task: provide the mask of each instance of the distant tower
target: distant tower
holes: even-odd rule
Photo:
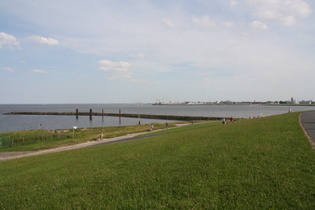
[[[292,96],[291,98],[291,102],[295,101],[294,100]]]

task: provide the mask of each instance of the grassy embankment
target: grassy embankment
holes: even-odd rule
[[[145,124],[144,125],[124,126],[110,127],[88,128],[79,128],[73,131],[73,129],[65,129],[55,130],[53,133],[49,131],[45,130],[31,130],[27,131],[5,132],[0,133],[0,137],[3,136],[10,136],[11,140],[13,139],[13,143],[12,147],[0,148],[0,152],[17,151],[34,151],[53,148],[70,145],[81,143],[89,141],[94,141],[99,139],[99,134],[103,131],[103,138],[110,138],[114,137],[121,136],[132,133],[138,133],[148,131],[151,125]],[[165,124],[153,124],[155,129],[160,129],[165,128]],[[175,127],[175,123],[169,123],[169,127]]]
[[[298,113],[241,121],[236,123],[224,125],[213,124],[189,126],[163,131],[167,135],[135,141],[101,146],[26,158],[8,161],[0,163],[0,190],[1,194],[0,209],[43,209],[104,208],[113,209],[120,208],[124,209],[167,208],[177,209],[182,208],[194,208],[198,209],[209,208],[240,209],[315,209],[315,153],[311,148],[298,123]]]

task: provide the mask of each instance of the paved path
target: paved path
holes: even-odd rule
[[[129,134],[128,135],[105,139],[98,141],[91,141],[79,144],[72,145],[66,146],[50,149],[38,151],[34,151],[14,152],[0,152],[0,162],[3,161],[14,159],[31,156],[44,154],[57,152],[70,150],[88,147],[98,146],[98,145],[115,143],[129,141],[159,136],[154,134],[154,132],[159,131],[165,129],[159,129],[161,130],[157,130],[139,133]],[[174,127],[174,128],[189,125],[187,124],[179,124]],[[140,135],[145,134],[149,134],[147,133],[151,133],[153,134],[149,136],[145,136],[141,137]]]
[[[310,111],[308,112],[303,112],[301,115],[301,122],[305,130],[310,138],[311,142],[314,148],[315,142],[315,111]]]
[[[19,158],[37,155],[51,153],[70,150],[82,148],[91,147],[100,145],[107,144],[122,142],[136,140],[144,138],[148,138],[153,137],[159,135],[157,135],[152,134],[152,136],[138,137],[137,136],[148,133],[149,132],[145,132],[141,133],[129,134],[127,135],[113,138],[105,139],[98,141],[91,141],[74,145],[65,146],[56,148],[38,151],[34,151],[14,152],[1,152],[0,155],[0,161],[2,161]]]

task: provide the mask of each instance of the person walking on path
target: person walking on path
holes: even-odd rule
[[[103,132],[100,132],[99,137],[99,141],[102,140],[103,140]]]

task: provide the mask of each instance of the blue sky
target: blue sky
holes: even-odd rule
[[[246,101],[288,100],[292,97],[301,100],[315,100],[314,80],[315,76],[315,2],[311,0],[195,0],[91,0],[87,1],[75,0],[1,0],[0,5],[0,103],[146,103],[158,100],[178,102],[187,101],[219,101],[223,100]]]

